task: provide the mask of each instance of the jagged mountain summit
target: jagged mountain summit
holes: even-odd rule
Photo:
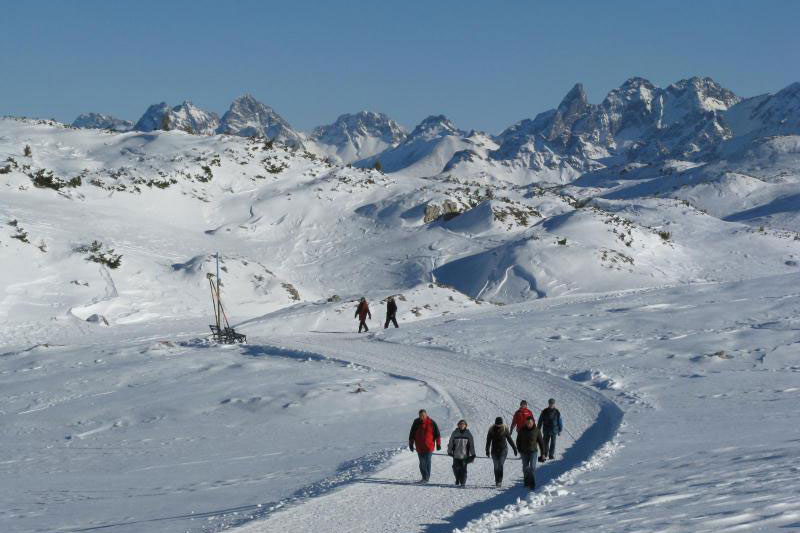
[[[459,129],[444,115],[431,115],[424,119],[408,136],[407,141],[411,142],[415,142],[419,140],[430,140],[446,136],[465,136],[467,133]]]
[[[195,106],[189,101],[185,101],[181,104],[171,108],[164,102],[157,104],[151,105],[132,129],[139,131],[170,130],[180,130],[188,133],[209,135],[215,133],[220,123],[219,117],[216,113],[203,110]]]
[[[542,113],[532,120],[521,121],[500,134],[500,148],[489,155],[492,159],[538,171],[556,181],[569,181],[581,173],[599,168],[612,161],[649,160],[671,157],[697,159],[715,151],[721,143],[733,136],[723,119],[723,113],[740,102],[740,98],[711,79],[695,77],[677,82],[662,90],[644,78],[631,78],[618,88],[611,91],[599,105],[589,104],[582,84],[575,84],[556,109]]]
[[[131,130],[134,124],[130,121],[116,118],[110,115],[99,113],[91,112],[80,114],[71,124],[72,127],[87,129],[105,129],[119,132],[123,132]]]
[[[319,152],[343,163],[348,163],[373,156],[384,151],[395,147],[407,137],[408,133],[403,127],[383,113],[367,111],[362,111],[354,114],[344,114],[338,117],[334,123],[316,128],[309,137]]]
[[[254,136],[259,136],[283,142],[291,146],[303,147],[303,138],[299,133],[292,129],[288,122],[284,119],[270,107],[256,100],[252,95],[246,94],[234,100],[227,111],[223,116],[215,132],[218,133],[249,137]]]

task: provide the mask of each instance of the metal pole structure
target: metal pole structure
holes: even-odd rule
[[[214,282],[211,278],[209,273],[208,278],[210,284],[210,288],[212,300],[212,305],[214,310],[215,316],[215,323],[219,326],[219,320],[217,314],[217,307],[215,293]]]
[[[219,252],[215,253],[216,263],[216,274],[217,296],[217,327],[220,328],[221,326],[222,304],[221,303],[221,281],[220,277],[219,256]]]

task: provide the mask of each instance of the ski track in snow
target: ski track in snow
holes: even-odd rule
[[[270,340],[274,345],[262,345],[257,337],[245,351],[255,356],[281,356],[305,359],[323,357],[353,363],[398,376],[404,376],[423,381],[439,393],[450,409],[452,420],[437,420],[443,439],[443,454],[450,434],[459,418],[466,419],[475,438],[479,458],[470,466],[467,488],[454,487],[450,457],[434,455],[431,483],[420,485],[416,454],[409,452],[402,441],[402,451],[377,457],[388,460],[382,469],[370,472],[375,458],[365,460],[370,465],[354,475],[345,468],[342,481],[323,483],[287,501],[265,506],[259,512],[227,519],[227,527],[252,520],[235,530],[240,533],[323,531],[330,527],[331,517],[336,516],[336,529],[349,532],[414,531],[432,533],[462,529],[473,532],[490,530],[512,517],[526,514],[566,491],[564,487],[583,471],[599,467],[617,449],[612,440],[622,420],[622,411],[612,402],[596,391],[546,373],[441,349],[410,346],[377,341],[370,336],[317,334]],[[492,462],[483,455],[486,432],[496,416],[503,416],[507,424],[521,397],[528,399],[534,409],[539,409],[549,396],[557,397],[561,409],[570,413],[568,430],[579,439],[574,443],[565,431],[560,438],[557,460],[537,466],[537,492],[531,493],[521,486],[520,463],[512,458],[506,462],[504,485],[500,491],[493,486]],[[403,439],[409,428],[396,429]]]

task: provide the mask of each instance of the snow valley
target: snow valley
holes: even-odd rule
[[[798,434],[800,372],[800,83],[755,98],[742,98],[708,78],[683,79],[663,89],[634,77],[593,105],[578,83],[557,107],[516,123],[497,135],[459,128],[441,114],[408,130],[380,112],[350,113],[309,133],[297,131],[273,109],[246,94],[220,116],[191,105],[154,104],[136,123],[97,113],[82,114],[71,127],[50,120],[0,118],[0,317],[0,382],[2,386],[0,521],[3,531],[325,531],[333,519],[342,531],[528,531],[543,525],[555,531],[717,531],[800,527]],[[468,421],[481,451],[486,430],[497,415],[508,419],[522,397],[540,410],[549,397],[557,397],[566,428],[555,460],[537,468],[538,488],[531,494],[521,486],[520,463],[509,460],[507,485],[495,489],[489,461],[480,457],[471,468],[467,490],[453,489],[448,457],[434,456],[432,483],[417,485],[416,457],[405,447],[411,420],[425,406],[447,436],[461,417]],[[215,252],[220,252],[223,294],[233,324],[248,336],[248,345],[222,346],[207,342],[208,280]],[[368,334],[355,334],[353,311],[363,295],[375,315]],[[381,329],[385,299],[394,294],[401,328]]]

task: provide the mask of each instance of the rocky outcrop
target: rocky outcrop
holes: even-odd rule
[[[425,208],[423,222],[426,224],[440,219],[447,220],[459,215],[462,211],[457,203],[449,199],[444,201],[440,204],[432,203],[428,203]]]

